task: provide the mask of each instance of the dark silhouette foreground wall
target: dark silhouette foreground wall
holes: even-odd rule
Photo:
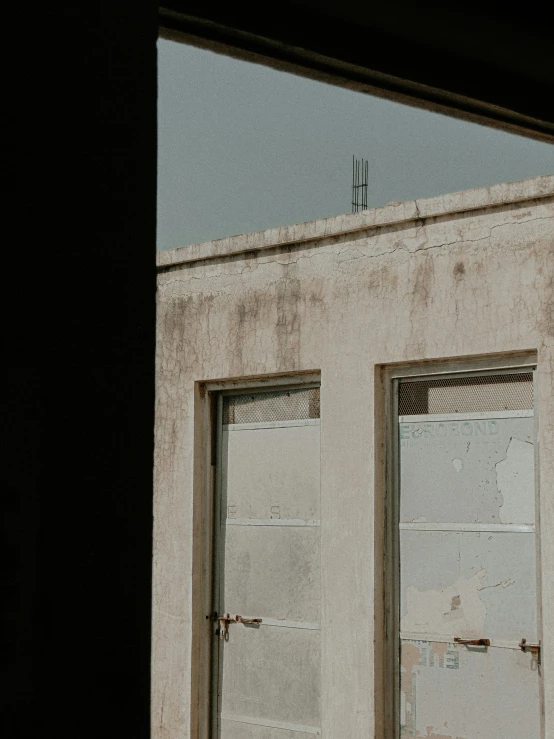
[[[468,0],[462,4],[417,4],[403,0],[388,3],[363,0],[283,0],[270,6],[250,3],[207,3],[196,0],[162,0],[160,11],[160,27],[164,36],[254,61],[262,61],[280,69],[299,72],[308,76],[492,126],[554,143],[554,51],[549,34],[554,22],[554,7],[548,3],[535,3],[519,14],[497,0]]]
[[[10,83],[9,127],[3,141],[5,171],[3,327],[7,338],[3,363],[8,366],[3,419],[7,437],[2,498],[5,552],[8,574],[2,592],[5,613],[1,734],[8,739],[23,737],[147,737],[149,733],[150,595],[154,373],[156,145],[156,4],[149,2],[117,2],[95,5],[58,3],[42,12],[25,7],[6,29],[11,36],[3,70]]]

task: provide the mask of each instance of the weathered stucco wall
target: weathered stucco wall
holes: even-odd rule
[[[374,639],[381,640],[372,584],[382,564],[374,557],[374,533],[381,520],[374,515],[383,492],[375,482],[374,453],[385,437],[380,418],[374,417],[376,365],[433,359],[479,357],[530,350],[538,353],[544,659],[546,737],[554,735],[554,408],[552,373],[554,369],[554,176],[423,200],[389,205],[384,208],[179,249],[159,254],[153,665],[153,738],[180,739],[193,735],[196,723],[192,683],[197,652],[192,642],[193,534],[203,535],[193,517],[193,489],[195,381],[321,370],[323,642],[322,736],[351,739],[374,736],[380,705],[374,686]]]

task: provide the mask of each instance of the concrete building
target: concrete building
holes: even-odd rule
[[[544,739],[554,736],[554,226],[554,175],[436,197],[186,247],[158,254],[158,317],[153,601],[152,736],[158,739],[299,739],[312,734],[327,738]]]

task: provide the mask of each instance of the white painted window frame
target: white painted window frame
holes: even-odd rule
[[[542,601],[541,574],[544,568],[540,550],[540,510],[538,422],[539,418],[537,376],[537,351],[526,352],[486,357],[472,357],[411,363],[380,367],[380,388],[384,395],[383,401],[384,418],[375,418],[376,425],[384,420],[385,426],[385,446],[384,471],[385,481],[383,514],[384,534],[382,541],[382,549],[375,561],[383,563],[382,577],[375,580],[382,583],[380,623],[382,623],[382,634],[376,634],[376,642],[380,635],[384,643],[383,658],[377,667],[376,686],[380,686],[380,693],[384,698],[381,721],[376,722],[376,739],[400,739],[400,685],[399,662],[400,634],[400,591],[399,520],[400,488],[399,483],[398,394],[400,382],[429,380],[435,378],[448,379],[452,378],[533,372],[533,399],[535,450],[535,471],[537,566],[537,619],[538,633],[542,635]],[[544,726],[545,702],[544,680],[541,680],[540,708],[541,714],[541,738],[546,739]],[[376,465],[376,493],[380,488],[378,478],[379,472]]]
[[[321,372],[316,369],[304,372],[275,374],[251,377],[201,381],[195,383],[194,483],[193,524],[194,537],[192,571],[192,621],[194,652],[192,662],[192,690],[190,698],[190,739],[213,739],[212,729],[217,700],[212,700],[211,691],[213,663],[214,627],[211,617],[214,606],[214,585],[213,578],[215,566],[214,519],[218,490],[221,483],[219,478],[220,468],[217,458],[222,430],[222,397],[255,392],[269,392],[281,389],[305,389],[321,386]]]

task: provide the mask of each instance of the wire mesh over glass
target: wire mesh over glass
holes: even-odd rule
[[[303,388],[275,391],[243,394],[225,397],[223,404],[223,424],[230,424],[273,422],[320,418],[320,388]]]
[[[426,380],[409,382],[401,382],[399,389],[399,415],[443,414],[533,409],[533,393],[532,372],[521,373]]]

